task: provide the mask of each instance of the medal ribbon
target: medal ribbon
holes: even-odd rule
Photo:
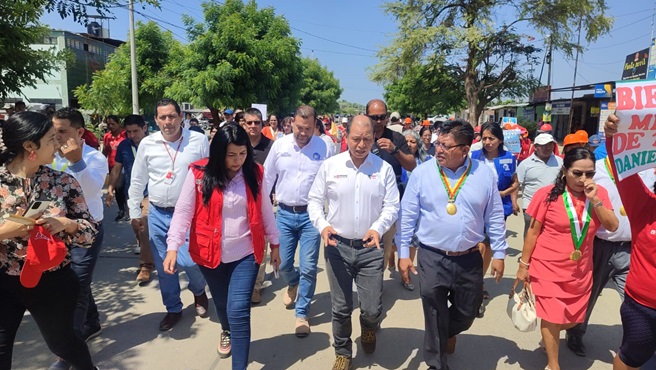
[[[579,219],[568,191],[566,189],[563,195],[564,204],[570,221],[570,229],[573,241],[575,246],[575,250],[579,250],[585,238],[591,221],[589,205],[590,201],[586,199],[582,215],[583,219],[583,222]]]
[[[609,157],[606,157],[604,161],[605,166],[608,172],[609,176],[615,185],[616,181],[614,177],[610,163]]]
[[[61,169],[58,168],[56,161],[56,159],[54,159],[52,163],[52,168],[56,170],[62,172],[66,171],[67,167],[68,169],[69,164],[68,162],[63,165]]]
[[[457,181],[453,188],[450,187],[449,181],[441,167],[438,166],[439,171],[441,180],[447,193],[450,202],[454,202],[458,194],[470,173],[470,171],[472,166],[472,162],[469,158],[469,163],[467,168],[461,177]]]

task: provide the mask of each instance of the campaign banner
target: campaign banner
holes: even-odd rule
[[[616,93],[617,99],[616,114],[620,120],[618,131],[614,136],[612,151],[614,155],[619,181],[624,179],[643,170],[656,168],[656,81],[646,81],[622,81],[616,83]]]
[[[642,80],[647,78],[648,67],[649,53],[650,49],[647,48],[637,52],[627,55],[623,68],[622,76],[622,80]]]
[[[510,152],[515,153],[521,153],[521,148],[520,138],[521,130],[503,130],[504,138],[504,145]]]
[[[502,126],[507,123],[512,124],[518,124],[517,117],[502,117],[501,126]]]

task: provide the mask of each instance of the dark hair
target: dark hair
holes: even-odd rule
[[[69,120],[71,127],[78,128],[85,128],[84,118],[80,112],[77,109],[69,107],[65,107],[56,111],[53,115],[53,119],[62,119]]]
[[[255,198],[259,195],[260,187],[256,174],[258,166],[255,161],[253,152],[248,135],[243,127],[237,124],[229,123],[218,129],[210,145],[210,151],[209,160],[206,166],[200,169],[204,171],[203,184],[202,182],[203,203],[207,206],[215,189],[225,190],[229,181],[225,164],[227,148],[229,144],[233,144],[246,147],[247,151],[246,159],[242,167],[242,172],[246,183]]]
[[[451,120],[444,122],[440,132],[440,135],[452,134],[457,144],[459,144],[471,146],[473,141],[474,131],[472,126],[468,122],[461,119],[457,119],[455,120]]]
[[[14,108],[15,110],[18,106],[25,107],[26,107],[26,103],[22,101],[18,101],[14,104]]]
[[[0,151],[0,165],[4,165],[10,162],[25,152],[23,144],[28,141],[34,143],[38,149],[40,146],[39,142],[44,135],[52,128],[53,124],[51,120],[45,115],[37,112],[25,111],[12,115],[8,120],[4,122],[0,131],[0,141],[4,143],[5,149]]]
[[[244,119],[244,112],[239,112],[233,115],[233,121],[238,124],[241,119]]]
[[[199,123],[198,119],[194,118],[192,118],[188,121],[191,123],[192,122]]]
[[[428,126],[424,126],[420,129],[419,134],[419,136],[422,137],[424,133],[424,132],[428,131],[429,133],[430,131],[432,135],[431,128]]]
[[[282,129],[282,122],[283,120],[278,117],[275,113],[272,113],[268,115],[267,121],[270,125],[270,120],[272,116],[275,116],[277,119],[277,124],[276,126],[277,130],[281,131]]]
[[[147,125],[144,119],[141,115],[139,115],[132,114],[125,117],[123,123],[124,126],[131,125],[137,125],[141,128],[142,128]]]
[[[388,110],[388,108],[385,102],[381,100],[377,99],[373,99],[368,102],[365,107],[365,114],[368,115],[370,106],[371,105],[375,103],[381,103],[383,104],[385,108],[385,112],[389,111]]]
[[[503,145],[504,139],[503,130],[499,124],[494,122],[487,122],[482,125],[480,132],[481,136],[486,131],[488,131],[499,140],[501,141],[500,145],[500,149],[503,150]],[[483,146],[483,150],[485,151],[485,149]]]
[[[316,118],[315,120],[315,124],[316,126],[319,130],[321,134],[326,134],[325,128],[323,123],[320,119]]]
[[[163,106],[173,105],[178,115],[181,115],[181,110],[179,105],[175,100],[168,98],[163,98],[156,103],[155,115],[157,115],[157,111],[159,107],[165,107]]]
[[[105,120],[106,120],[106,121],[111,119],[112,120],[115,122],[117,122],[120,126],[120,122],[121,122],[117,116],[115,115],[108,115]]]
[[[558,196],[563,194],[566,188],[565,171],[570,169],[574,162],[585,159],[590,159],[594,164],[595,160],[595,154],[587,148],[580,147],[571,150],[566,153],[563,160],[563,166],[560,173],[559,173],[554,182],[554,186],[550,192],[546,202],[552,202],[556,200]]]
[[[294,114],[295,118],[297,116],[302,118],[305,119],[312,118],[316,119],[317,117],[316,110],[312,107],[307,105],[298,106]]]
[[[262,114],[260,110],[256,108],[249,108],[245,110],[244,115],[252,115],[257,116],[260,122],[262,122]]]

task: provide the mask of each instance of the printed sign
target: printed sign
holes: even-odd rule
[[[599,118],[599,130],[598,134],[602,136],[603,138],[604,134],[604,124],[607,119],[610,115],[610,114],[614,112],[616,108],[616,103],[614,102],[602,102],[601,104]]]
[[[518,124],[517,117],[502,117],[502,119],[501,126],[502,126],[507,123],[514,124]]]
[[[255,108],[261,111],[263,121],[264,121],[268,118],[267,111],[267,105],[265,104],[257,104],[253,103],[250,107]]]
[[[520,153],[521,149],[520,137],[521,131],[519,130],[503,130],[504,136],[504,145],[510,152],[515,153]]]
[[[647,78],[648,63],[649,57],[649,48],[647,48],[632,54],[628,55],[624,64],[622,76],[622,80],[642,80]]]
[[[613,152],[619,180],[624,179],[643,170],[654,168],[656,164],[656,81],[643,81],[625,82],[616,83],[617,106],[616,113],[620,121],[618,132],[613,138]]]
[[[612,88],[611,84],[597,84],[596,86],[595,84],[594,98],[611,98],[612,96]]]

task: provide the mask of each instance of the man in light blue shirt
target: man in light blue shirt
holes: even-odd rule
[[[409,257],[410,240],[415,233],[421,249],[418,256],[420,289],[425,319],[424,358],[430,369],[448,369],[446,355],[454,352],[456,335],[466,330],[472,325],[482,301],[483,277],[483,261],[477,246],[485,237],[485,232],[489,235],[493,252],[492,274],[498,282],[503,275],[506,250],[504,212],[494,173],[490,168],[468,157],[474,134],[472,126],[465,121],[455,120],[444,123],[436,144],[436,161],[428,161],[418,166],[411,176],[401,203],[400,224],[400,269],[405,272],[413,265]]]

